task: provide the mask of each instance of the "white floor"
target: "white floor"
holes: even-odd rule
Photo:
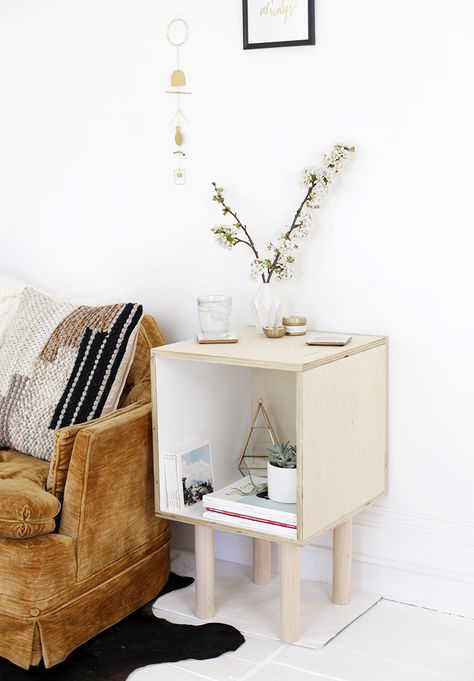
[[[234,563],[218,560],[216,564],[215,587],[216,615],[211,621],[224,622],[233,626],[245,635],[278,640],[280,635],[279,626],[280,613],[279,609],[280,587],[278,576],[274,575],[270,584],[257,586],[253,581],[252,568]],[[299,645],[317,649],[322,647],[352,622],[366,612],[380,600],[380,595],[368,594],[353,590],[351,604],[344,606],[335,606],[331,600],[331,589],[329,585],[307,580],[301,580],[301,605]],[[184,589],[176,590],[161,597],[154,603],[154,611],[157,616],[174,622],[177,615],[181,623],[184,617],[188,618],[187,623],[193,625],[202,623],[195,615],[195,588],[194,584]],[[194,577],[194,568],[186,573]],[[184,575],[182,570],[175,570]]]
[[[382,600],[352,623],[318,651],[300,645],[286,645],[271,638],[245,634],[246,642],[236,651],[212,660],[199,661],[189,660],[171,664],[149,666],[138,670],[129,676],[129,681],[198,681],[202,679],[217,681],[402,681],[474,681],[474,620],[458,617],[398,603]],[[189,618],[173,615],[172,621],[189,623]],[[174,568],[182,574],[186,571]]]

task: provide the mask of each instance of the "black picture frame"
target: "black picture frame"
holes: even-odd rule
[[[248,6],[248,0],[242,0],[243,30],[243,50],[254,49],[259,49],[281,47],[302,46],[315,45],[315,0],[307,0],[308,8],[308,39],[271,42],[249,43],[249,30],[248,23],[249,19]]]

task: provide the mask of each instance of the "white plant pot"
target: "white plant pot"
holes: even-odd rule
[[[262,283],[251,305],[254,318],[258,333],[263,334],[263,328],[269,326],[269,327],[278,326],[280,323],[280,312],[281,302],[270,283]]]
[[[268,497],[274,501],[284,503],[296,503],[297,481],[297,469],[281,468],[272,465],[271,463],[267,462],[267,469]]]

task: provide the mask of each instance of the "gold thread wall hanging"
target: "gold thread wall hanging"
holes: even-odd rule
[[[176,67],[171,74],[170,79],[170,89],[165,91],[166,94],[174,95],[176,98],[176,110],[170,123],[173,129],[175,150],[172,152],[177,164],[173,171],[174,183],[179,185],[186,184],[186,172],[184,167],[184,160],[186,156],[186,152],[183,148],[187,135],[183,131],[185,125],[188,121],[182,109],[181,97],[184,95],[191,95],[190,91],[185,89],[187,84],[186,73],[181,69],[180,49],[187,40],[189,33],[188,24],[181,18],[174,18],[169,24],[167,28],[166,34],[168,42],[176,48]]]

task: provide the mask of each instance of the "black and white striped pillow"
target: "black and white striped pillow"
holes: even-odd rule
[[[143,313],[141,304],[127,303],[92,307],[56,300],[31,288],[25,288],[16,313],[0,351],[0,447],[7,447],[49,461],[53,450],[54,431],[61,427],[94,419],[116,408],[133,358],[140,323]]]

